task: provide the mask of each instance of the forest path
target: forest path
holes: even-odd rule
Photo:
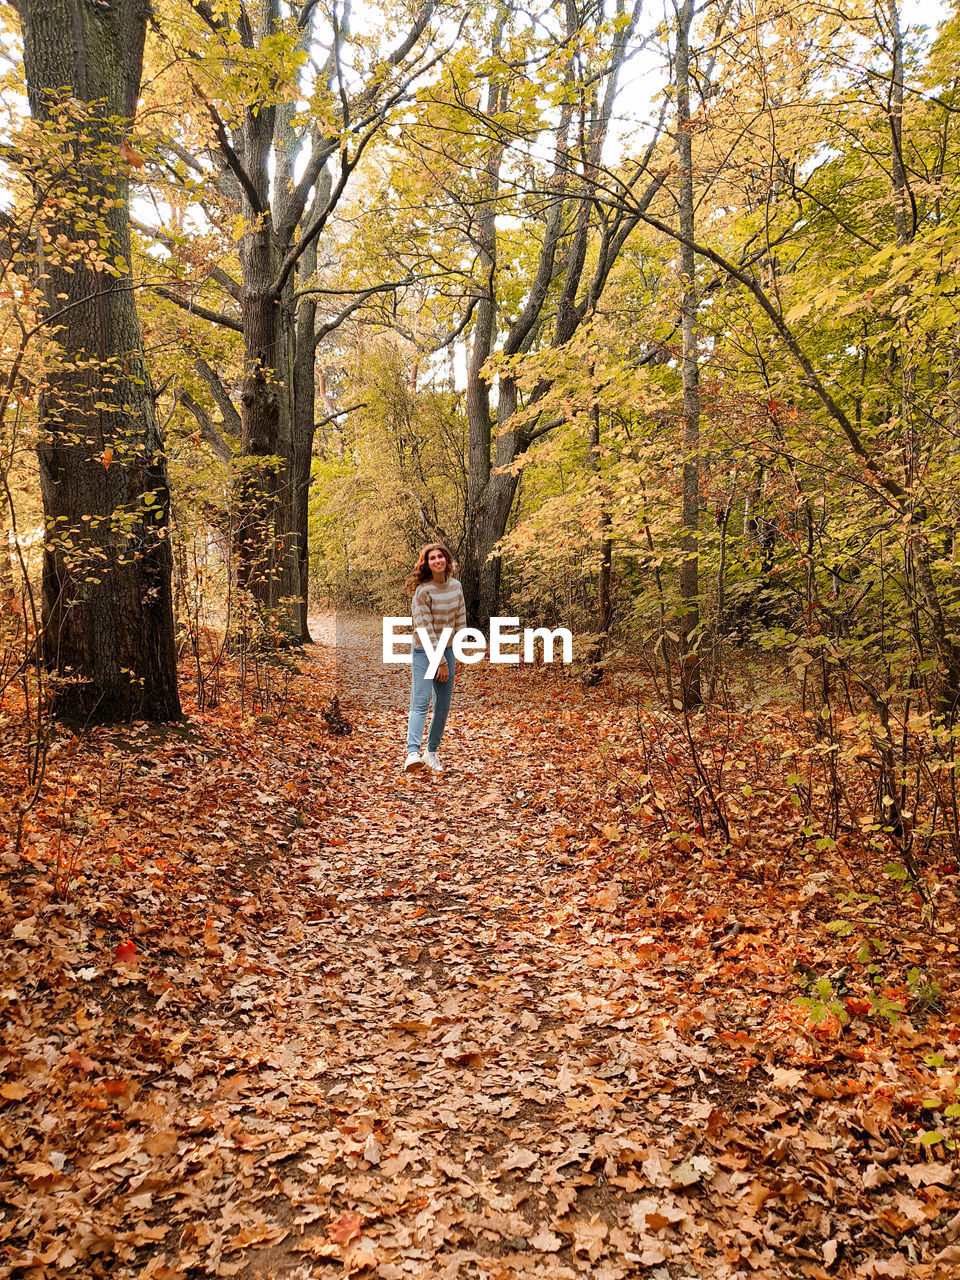
[[[442,751],[445,773],[400,774],[410,671],[379,663],[379,630],[356,619],[336,627],[337,689],[355,731],[344,742],[335,813],[326,824],[326,851],[305,870],[325,911],[309,924],[310,949],[324,979],[310,990],[303,1020],[324,1024],[319,1088],[335,1122],[328,1155],[335,1168],[320,1177],[333,1234],[287,1240],[262,1260],[290,1277],[361,1273],[367,1263],[378,1276],[625,1276],[667,1258],[670,1248],[628,1227],[634,1197],[624,1187],[651,1185],[628,1170],[643,1157],[662,1106],[644,1106],[660,1075],[671,1094],[677,1087],[677,1054],[664,1036],[655,980],[638,968],[617,964],[616,944],[585,901],[589,887],[565,852],[570,835],[591,836],[566,827],[564,799],[579,785],[568,729],[564,736],[562,697],[552,711],[535,711],[522,678],[476,667],[460,675]],[[316,1264],[325,1257],[338,1260],[327,1271]],[[330,644],[329,620],[319,633]]]
[[[401,775],[409,671],[379,663],[379,630],[342,620],[336,631],[337,688],[355,732],[341,741],[343,768],[321,855],[300,863],[321,910],[308,923],[305,946],[315,978],[295,1006],[314,1046],[315,1078],[298,1086],[299,1097],[313,1096],[332,1127],[303,1153],[316,1176],[309,1202],[322,1201],[323,1233],[292,1234],[254,1260],[247,1274],[311,1277],[369,1273],[390,1280],[409,1276],[592,1277],[615,1280],[661,1264],[679,1248],[691,1275],[731,1275],[737,1270],[715,1256],[698,1272],[695,1258],[714,1247],[700,1225],[685,1244],[666,1242],[662,1229],[684,1219],[670,1186],[699,1181],[709,1162],[670,1174],[681,1155],[699,1146],[713,1108],[698,1068],[709,1052],[693,1043],[679,1047],[661,981],[636,959],[646,942],[635,927],[611,931],[607,914],[620,891],[566,854],[570,836],[582,851],[594,830],[567,824],[591,744],[579,744],[560,683],[550,689],[557,700],[544,707],[545,681],[477,667],[460,676],[443,748],[444,774]],[[329,620],[318,629],[329,645]]]

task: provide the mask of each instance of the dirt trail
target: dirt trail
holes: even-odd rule
[[[498,673],[471,671],[461,677],[443,750],[444,775],[400,776],[408,672],[380,667],[373,648],[379,637],[341,625],[337,637],[338,689],[356,732],[343,742],[348,766],[327,838],[340,843],[306,870],[326,914],[307,925],[311,963],[322,967],[322,985],[311,989],[303,1016],[326,1025],[314,1033],[323,1054],[322,1095],[354,1132],[332,1136],[337,1169],[320,1177],[329,1198],[325,1221],[346,1213],[342,1234],[359,1233],[344,1249],[326,1237],[314,1240],[316,1256],[346,1257],[348,1270],[369,1262],[382,1277],[476,1275],[623,1276],[669,1252],[622,1229],[636,1198],[609,1180],[643,1158],[660,1106],[642,1116],[632,1106],[650,1095],[657,1073],[665,1071],[671,1093],[677,1085],[676,1055],[644,1011],[651,997],[649,976],[615,966],[614,939],[580,924],[571,897],[574,866],[565,848],[563,797],[573,782],[562,737],[532,733],[528,708],[497,697]],[[339,1264],[319,1272],[315,1261],[287,1275],[342,1274]],[[288,1238],[279,1250],[290,1268],[295,1241]],[[619,1183],[649,1185],[631,1173]]]

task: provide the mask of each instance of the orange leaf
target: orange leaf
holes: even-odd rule
[[[126,140],[122,140],[119,147],[119,153],[122,160],[133,167],[138,169],[143,167],[145,162],[143,158]]]
[[[327,1228],[327,1233],[332,1239],[341,1244],[346,1244],[359,1237],[365,1220],[360,1214],[346,1212],[342,1214],[338,1219]]]
[[[113,449],[108,447],[104,449],[104,452],[101,459],[104,469],[108,469],[112,462],[114,457],[114,453]]]
[[[84,1072],[90,1072],[96,1070],[100,1064],[75,1049],[71,1049],[68,1053],[67,1058],[71,1065],[75,1066]]]

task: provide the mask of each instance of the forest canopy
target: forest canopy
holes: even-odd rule
[[[445,541],[457,559],[472,624],[505,610],[577,631],[586,680],[599,681],[616,646],[645,649],[666,681],[665,697],[693,708],[716,693],[727,654],[764,649],[801,677],[805,703],[832,707],[840,683],[850,711],[951,729],[960,692],[956,511],[957,337],[957,12],[938,11],[939,27],[908,22],[894,0],[846,5],[750,3],[476,5],[284,3],[20,0],[4,18],[2,309],[5,624],[45,687],[36,697],[67,715],[166,719],[178,715],[177,660],[188,652],[200,673],[224,645],[282,648],[309,640],[308,607],[398,609],[404,572],[425,540]]]

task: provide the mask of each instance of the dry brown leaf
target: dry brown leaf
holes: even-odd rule
[[[359,1237],[365,1221],[364,1216],[351,1212],[346,1212],[327,1227],[327,1235],[339,1244],[344,1245]]]
[[[563,1245],[563,1239],[555,1234],[545,1227],[540,1227],[536,1234],[530,1237],[529,1244],[538,1251],[551,1253],[559,1250]]]
[[[534,1152],[521,1148],[515,1148],[508,1156],[501,1166],[504,1171],[526,1169],[537,1163],[539,1156]]]

